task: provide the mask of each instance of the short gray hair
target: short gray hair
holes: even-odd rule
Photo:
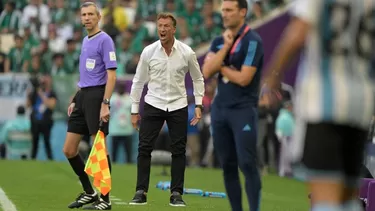
[[[100,15],[100,10],[98,6],[93,2],[87,2],[83,3],[80,7],[81,9],[85,7],[94,6],[96,10],[97,15]]]

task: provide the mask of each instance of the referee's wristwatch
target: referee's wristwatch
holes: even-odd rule
[[[203,113],[204,110],[204,106],[202,105],[196,105],[195,108],[200,108]]]
[[[102,103],[108,105],[110,104],[110,100],[108,99],[104,99]]]

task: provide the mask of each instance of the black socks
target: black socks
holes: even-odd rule
[[[85,166],[84,162],[80,156],[79,154],[74,157],[68,159],[69,162],[77,176],[78,176],[83,188],[85,192],[89,194],[93,194],[94,192],[93,188],[92,187],[88,176],[84,170]]]
[[[75,157],[71,158],[68,159],[69,162],[77,176],[78,176],[83,188],[85,192],[89,194],[93,194],[95,192],[91,185],[91,183],[88,176],[84,170],[85,166],[84,162],[80,156],[81,155],[76,155]],[[109,193],[106,195],[101,195],[100,198],[109,203]],[[112,168],[110,158],[108,154],[107,156],[110,173]]]

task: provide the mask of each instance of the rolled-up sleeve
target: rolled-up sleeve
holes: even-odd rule
[[[195,104],[198,105],[202,105],[202,103],[203,97],[205,92],[204,81],[202,73],[200,69],[200,66],[197,60],[196,54],[193,50],[190,54],[189,62],[188,63],[190,76],[191,76],[193,83],[194,92],[193,92],[195,99]]]
[[[144,87],[145,83],[149,80],[148,73],[148,64],[145,51],[143,51],[140,57],[140,60],[137,66],[136,72],[134,77],[132,81],[132,84],[130,96],[132,103],[131,109],[131,113],[138,113],[139,111],[139,107],[140,101]]]

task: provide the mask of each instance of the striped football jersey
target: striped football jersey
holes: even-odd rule
[[[310,24],[311,28],[305,46],[298,72],[296,87],[296,98],[295,107],[296,115],[304,121],[312,123],[327,122],[354,126],[367,129],[374,112],[374,72],[373,65],[374,57],[375,13],[375,0],[298,0],[293,4],[292,15]]]

